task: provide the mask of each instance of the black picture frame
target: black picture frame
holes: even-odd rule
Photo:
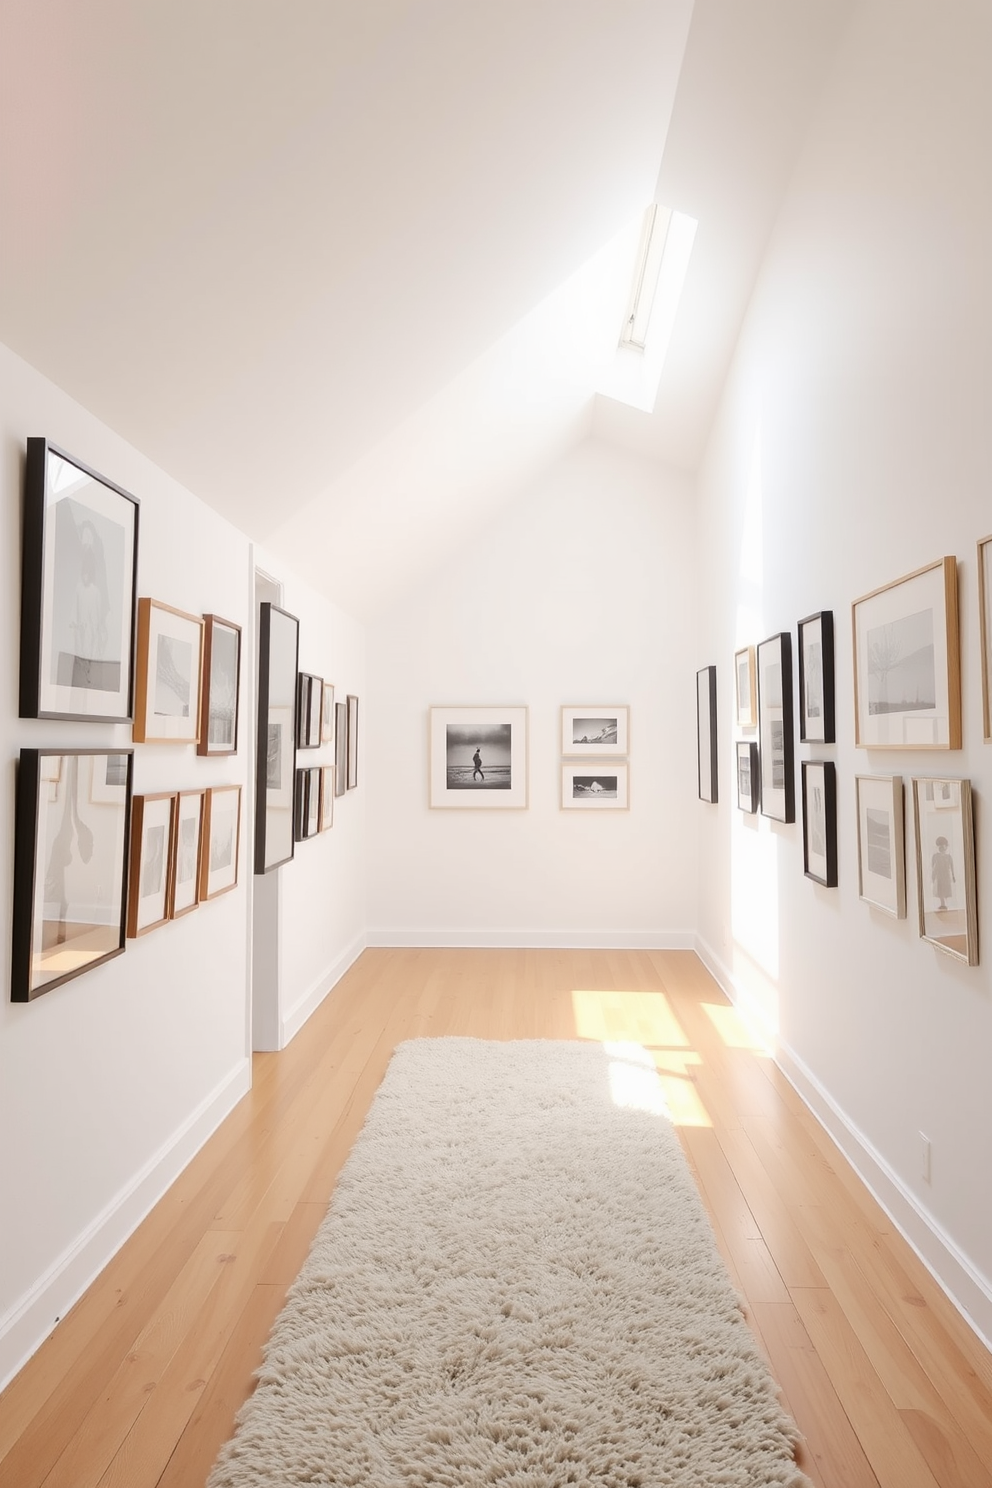
[[[202,756],[218,757],[236,755],[238,746],[241,655],[241,626],[212,613],[203,615],[203,649],[201,691],[201,709],[197,753]]]
[[[800,737],[801,742],[836,743],[833,611],[825,610],[806,617],[798,622],[799,707]]]
[[[296,772],[295,815],[296,841],[305,841],[317,835],[320,829],[321,766],[307,766],[298,768]]]
[[[139,499],[44,438],[32,437],[27,440],[23,511],[19,685],[20,717],[124,723],[133,721]]]
[[[133,750],[103,747],[94,749],[24,748],[20,752],[16,783],[12,938],[11,943],[11,1002],[29,1002],[125,951],[132,796]],[[45,914],[56,902],[55,897],[36,904],[36,886],[40,883],[48,893],[57,884],[59,915]]]
[[[355,789],[358,784],[359,738],[359,699],[357,695],[347,694],[347,790]]]
[[[318,748],[321,743],[321,729],[323,682],[321,677],[300,671],[298,679],[297,718],[297,749]]]
[[[753,814],[757,812],[759,800],[760,788],[758,745],[754,740],[736,742],[736,770],[737,804],[739,809],[746,814]]]
[[[717,670],[715,664],[698,670],[696,675],[697,727],[697,786],[699,799],[712,804],[718,803],[717,681]]]
[[[802,812],[804,874],[824,887],[835,888],[838,882],[836,769],[832,761],[804,761],[802,765]]]
[[[347,788],[348,730],[347,707],[345,702],[335,702],[335,755],[334,788],[335,796],[343,796]]]
[[[791,633],[781,631],[758,644],[757,651],[758,716],[760,781],[760,810],[763,816],[786,823],[795,822],[795,799],[793,689]]]
[[[299,625],[298,618],[267,600],[260,604],[258,631],[258,703],[256,749],[255,830],[255,874],[267,873],[293,858],[295,847],[295,800]]]

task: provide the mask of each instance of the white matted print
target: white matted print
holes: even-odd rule
[[[203,900],[211,899],[235,887],[238,879],[241,786],[213,787],[207,791],[204,808],[200,895]]]
[[[199,903],[203,821],[205,789],[179,792],[174,841],[174,858],[170,912],[171,918],[177,918],[197,908]]]
[[[913,779],[916,830],[916,858],[920,936],[948,954],[971,965],[978,965],[978,938],[973,811],[970,781],[961,779]]]
[[[857,776],[856,781],[858,829],[859,897],[873,906],[896,918],[906,918],[906,901],[903,782],[900,776]]]
[[[983,731],[986,742],[992,740],[992,535],[979,541],[977,548],[978,556],[983,702]]]
[[[627,762],[614,761],[600,762],[589,761],[578,764],[562,764],[562,809],[598,810],[611,809],[627,809],[629,805],[629,779]]]
[[[739,727],[747,729],[754,728],[757,723],[756,692],[756,663],[754,646],[747,646],[735,652],[735,688],[736,722]]]
[[[499,809],[527,807],[527,707],[431,707],[430,712],[429,758],[430,807]]]
[[[561,753],[565,756],[584,756],[604,758],[626,756],[629,751],[629,707],[622,705],[563,705],[561,711]]]
[[[133,737],[136,742],[196,743],[199,738],[201,671],[204,626],[201,617],[183,612],[156,600],[141,598],[138,603],[138,633]]]

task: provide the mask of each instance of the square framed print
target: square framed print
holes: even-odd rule
[[[359,698],[355,695],[347,694],[347,789],[350,790],[358,786],[359,742]]]
[[[857,776],[855,780],[858,828],[859,898],[895,918],[906,918],[906,892],[903,782],[900,776]]]
[[[227,785],[208,789],[205,793],[203,824],[203,845],[201,855],[200,900],[210,900],[235,888],[237,884],[240,840],[241,785]]]
[[[197,754],[208,756],[236,755],[238,734],[241,627],[214,614],[205,614],[203,618],[203,682],[201,690],[201,708]]]
[[[746,729],[753,728],[757,725],[755,659],[755,646],[746,646],[735,652],[735,690],[736,722],[739,727]]]
[[[979,584],[979,604],[982,672],[983,734],[986,741],[992,740],[992,535],[979,541],[977,547]]]
[[[836,887],[838,882],[837,853],[836,769],[832,761],[816,762],[803,760],[802,765],[802,794],[804,871],[806,876],[826,887]]]
[[[978,965],[978,928],[973,805],[971,785],[968,779],[912,779],[916,833],[916,861],[920,936],[951,956],[971,966]]]
[[[168,922],[172,884],[171,878],[176,820],[177,797],[175,793],[134,796],[132,811],[127,928],[127,936],[134,939]]]
[[[625,810],[629,808],[629,767],[625,761],[609,760],[562,764],[561,795],[561,809],[600,810]]]
[[[717,679],[715,666],[708,666],[697,671],[697,785],[699,798],[710,803],[718,802],[717,717]]]
[[[11,957],[11,1001],[28,1002],[125,950],[133,751],[21,749],[16,784],[13,903]],[[104,799],[94,803],[87,786],[90,778],[119,782],[105,787]],[[53,780],[59,786],[56,795],[50,793]]]
[[[561,710],[561,752],[563,756],[609,758],[626,756],[629,751],[629,707],[625,705],[601,705],[564,705]]]
[[[736,741],[737,804],[740,810],[748,814],[757,813],[759,792],[758,755],[758,744],[752,741]]]
[[[347,787],[347,750],[348,740],[347,705],[339,702],[335,704],[335,745],[334,790],[336,796],[343,796]]]
[[[527,708],[523,706],[499,707],[431,707],[429,715],[429,803],[432,808],[524,809],[527,805]]]
[[[325,744],[333,742],[335,731],[335,709],[334,686],[324,680],[322,688],[320,742]]]
[[[757,687],[759,728],[760,810],[763,815],[787,823],[795,821],[795,802],[791,634],[782,631],[760,643],[757,648]]]
[[[298,679],[297,716],[298,723],[297,748],[317,748],[321,742],[322,705],[323,682],[319,676],[300,672]]]
[[[335,767],[331,765],[320,766],[320,786],[319,831],[324,832],[333,826],[334,781]]]
[[[149,598],[140,598],[138,604],[138,624],[134,719],[132,731],[134,741],[148,743],[197,743],[199,738],[201,671],[204,626],[202,618]]]
[[[944,557],[853,602],[856,745],[895,749],[955,749],[961,747],[961,691],[956,558]]]
[[[19,701],[20,717],[132,722],[139,503],[135,497],[42,438],[28,438],[23,516]]]
[[[834,637],[832,611],[820,611],[798,622],[798,651],[800,706],[800,741],[834,743],[835,738]]]
[[[258,635],[258,699],[255,798],[255,874],[267,873],[293,857],[295,845],[294,800],[296,761],[296,708],[298,684],[298,618],[267,601],[260,604]]]
[[[197,908],[200,898],[201,861],[203,837],[202,833],[205,797],[205,789],[180,791],[177,796],[176,823],[173,839],[173,854],[169,911],[170,918],[179,918]]]

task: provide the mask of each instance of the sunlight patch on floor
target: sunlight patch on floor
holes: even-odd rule
[[[579,1037],[600,1042],[630,1041],[645,1046],[688,1047],[690,1042],[664,992],[573,990],[571,995],[576,1032]]]
[[[710,1020],[725,1046],[729,1048],[749,1050],[768,1056],[770,1052],[767,1044],[742,1016],[738,1009],[730,1005],[721,1004],[702,1003],[701,1007]]]
[[[618,1108],[645,1111],[666,1117],[676,1126],[711,1127],[712,1122],[699,1096],[690,1068],[702,1064],[701,1057],[693,1051],[650,1051],[635,1043],[603,1041],[604,1052],[609,1056],[608,1080],[611,1099]]]

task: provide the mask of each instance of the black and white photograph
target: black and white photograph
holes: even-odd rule
[[[257,704],[254,839],[254,870],[256,874],[267,873],[293,857],[295,848],[294,795],[296,751],[299,619],[268,601],[260,603],[258,617],[258,699]]]
[[[240,838],[240,817],[241,787],[237,785],[210,788],[205,792],[201,862],[200,900],[210,900],[234,888],[238,881],[238,862]]]
[[[916,827],[916,862],[920,936],[967,965],[978,965],[978,938],[973,811],[971,784],[967,779],[913,779],[913,791]]]
[[[348,734],[347,705],[341,701],[334,704],[335,718],[335,732],[334,736],[335,752],[334,777],[334,792],[336,796],[344,796],[347,786],[347,756]]]
[[[178,918],[197,908],[199,900],[204,789],[179,792],[178,796],[171,881],[170,918]]]
[[[335,767],[331,765],[322,765],[320,769],[320,802],[318,831],[323,832],[330,829],[333,825],[333,816],[335,789]]]
[[[798,621],[799,686],[800,690],[800,739],[805,742],[835,743],[834,643],[833,634],[833,615],[831,611],[822,611]]]
[[[737,803],[740,810],[747,814],[756,813],[758,806],[759,780],[758,770],[758,744],[753,741],[736,741],[737,792]]]
[[[128,937],[138,937],[166,923],[169,913],[177,801],[176,793],[135,796],[132,808],[131,853],[127,930]]]
[[[802,761],[802,783],[804,862],[805,875],[825,887],[836,887],[838,881],[837,854],[836,770],[833,761],[820,762]]]
[[[237,749],[241,634],[241,627],[214,614],[205,614],[204,619],[202,703],[197,751],[200,755],[219,756],[235,754]]]
[[[757,722],[756,707],[755,646],[746,646],[735,652],[735,703],[736,709],[735,720],[738,727],[745,729],[753,728]]]
[[[625,757],[629,751],[629,707],[625,705],[563,705],[561,712],[561,754],[567,757]]]
[[[327,744],[333,742],[335,733],[335,701],[334,686],[325,680],[322,685],[320,743]]]
[[[20,690],[20,716],[131,722],[138,516],[137,499],[40,438],[28,438],[22,559]]]
[[[192,615],[153,599],[141,598],[138,604],[138,627],[135,710],[133,737],[136,743],[198,743],[200,724],[200,695],[203,640],[203,621],[200,616]]]
[[[348,693],[346,702],[347,712],[347,790],[357,788],[359,776],[359,697]]]
[[[904,918],[906,913],[905,849],[904,834],[904,792],[902,778],[898,776],[858,776],[855,780],[858,827],[859,897],[876,908],[895,918]]]
[[[701,669],[696,673],[697,695],[697,787],[699,799],[709,803],[718,803],[717,668],[711,665]]]
[[[526,755],[527,711],[525,707],[483,707],[445,708],[435,707],[430,709],[430,803],[431,807],[480,808],[521,808],[527,805],[527,786]]]
[[[627,764],[611,761],[599,763],[562,764],[561,809],[627,809],[629,805],[629,773]]]
[[[795,801],[793,723],[793,694],[791,636],[788,632],[781,632],[758,644],[757,656],[760,783],[760,810],[763,815],[787,823],[795,821]]]
[[[107,788],[107,799],[94,804],[86,785],[91,775],[105,779],[108,754],[100,750],[69,751],[22,749],[17,772],[14,857],[11,1001],[28,1002],[124,950],[131,807],[131,751],[120,751],[115,757],[127,761],[120,785]],[[59,790],[54,798],[49,794],[49,782],[57,774]]]

